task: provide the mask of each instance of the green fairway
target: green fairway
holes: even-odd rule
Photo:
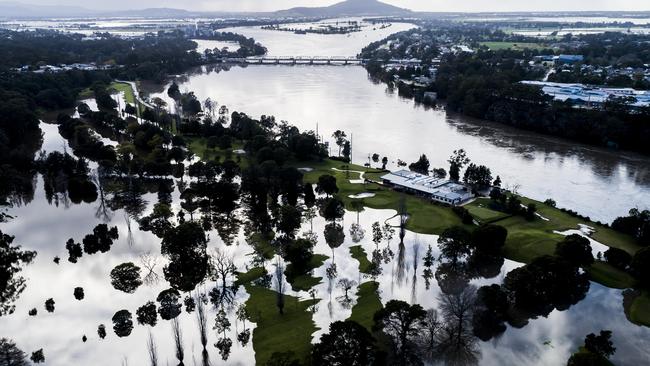
[[[371,333],[374,322],[373,318],[375,313],[383,307],[378,292],[378,283],[373,281],[362,283],[358,288],[357,296],[358,296],[357,302],[352,309],[352,313],[348,320],[353,320],[367,328]]]
[[[376,209],[387,209],[398,210],[400,205],[400,198],[404,198],[410,218],[407,224],[407,229],[418,233],[429,234],[438,234],[448,227],[455,225],[462,225],[460,218],[452,212],[449,208],[412,195],[401,194],[390,189],[374,183],[360,184],[350,183],[350,181],[359,179],[359,173],[336,171],[331,168],[368,172],[367,179],[376,179],[377,175],[382,175],[386,173],[356,165],[329,160],[323,162],[300,165],[305,167],[309,167],[315,170],[305,174],[304,181],[316,183],[320,175],[327,174],[335,176],[339,190],[338,196],[345,204],[348,211],[353,209],[351,202],[355,200],[348,196],[366,192],[375,193],[374,197],[362,199],[364,206]]]
[[[508,236],[504,250],[507,258],[521,262],[528,263],[538,256],[552,254],[554,253],[556,244],[563,239],[562,235],[555,233],[578,228],[580,224],[588,225],[595,228],[595,232],[592,237],[605,245],[623,249],[633,254],[640,248],[632,238],[596,224],[574,217],[555,208],[545,205],[540,202],[523,197],[519,197],[524,205],[534,203],[537,207],[537,211],[540,215],[548,220],[538,218],[532,221],[528,221],[522,217],[518,216],[506,217],[500,220],[491,220],[496,224],[503,226],[508,230]],[[489,209],[490,198],[480,198],[465,206],[471,213],[478,212],[484,217],[489,217],[488,211],[493,211],[495,216],[505,214]],[[614,275],[614,271],[604,271],[601,267],[594,279],[600,282],[605,278],[601,277],[607,272]],[[620,283],[620,275],[618,279],[611,281]]]
[[[350,247],[350,252],[352,257],[358,261],[359,261],[359,269],[361,273],[368,273],[371,263],[368,259],[367,255],[364,249],[359,245]]]
[[[309,272],[313,271],[313,269],[320,267],[330,257],[320,254],[314,254],[308,265],[307,272],[306,274],[293,274],[293,266],[290,262],[286,267],[285,273],[287,281],[292,287],[293,291],[309,291],[314,286],[318,285],[321,281],[323,277],[313,277]]]
[[[109,90],[112,89],[118,92],[123,92],[126,103],[136,106],[136,100],[134,92],[132,87],[130,84],[117,82],[112,82],[109,87]]]
[[[620,289],[632,288],[636,282],[632,276],[626,272],[618,269],[602,261],[597,261],[586,270],[589,275],[591,280],[602,284],[608,287]]]
[[[246,155],[241,155],[234,153],[234,150],[243,149],[243,144],[239,141],[232,141],[232,147],[228,149],[221,149],[217,147],[213,148],[207,148],[207,138],[199,137],[201,138],[184,136],[189,150],[204,161],[208,161],[216,159],[222,162],[228,160],[232,160],[238,163],[241,169],[245,169],[249,164]]]
[[[632,304],[630,311],[630,320],[637,324],[638,324],[650,327],[650,293],[646,291],[643,291],[641,296],[638,296]]]
[[[237,273],[237,279],[234,284],[241,285],[245,285],[250,283],[253,281],[258,279],[267,274],[266,269],[261,267],[254,267],[247,272],[241,273]]]
[[[511,216],[507,214],[502,212],[492,210],[487,207],[487,203],[481,201],[476,204],[471,204],[466,206],[471,215],[481,223],[489,223],[498,220]]]
[[[311,335],[318,330],[313,321],[309,307],[314,304],[313,300],[300,301],[295,297],[284,294],[284,314],[280,315],[276,305],[277,293],[273,290],[251,285],[245,285],[246,291],[250,294],[250,298],[246,301],[246,307],[250,320],[258,325],[253,331],[253,346],[257,365],[265,365],[274,352],[281,352],[292,351],[301,362],[307,361],[311,348]]]

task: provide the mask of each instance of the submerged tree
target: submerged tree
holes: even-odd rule
[[[121,310],[116,312],[112,318],[113,325],[113,329],[115,333],[118,337],[128,337],[131,333],[133,329],[132,314],[127,310]]]
[[[144,305],[139,307],[136,311],[136,318],[139,324],[144,325],[148,325],[152,327],[156,326],[157,320],[157,311],[155,303],[150,301]]]
[[[224,310],[220,309],[216,317],[215,321],[215,325],[213,328],[220,337],[215,345],[224,361],[229,358],[230,352],[232,345],[232,340],[227,337],[227,333],[231,328],[231,324]]]
[[[279,259],[275,267],[275,281],[276,301],[276,305],[278,308],[280,315],[284,314],[285,299],[284,296],[285,289],[284,278],[284,265]]]
[[[98,252],[105,253],[109,251],[114,241],[118,239],[119,237],[117,226],[110,228],[105,224],[99,224],[93,229],[93,233],[85,236],[83,240],[84,250],[86,254],[92,255]]]
[[[541,315],[546,317],[553,309],[565,310],[585,297],[590,285],[587,274],[580,272],[578,268],[561,258],[550,256],[543,256],[535,259],[529,264],[511,271],[507,275],[504,281],[504,285],[516,307],[529,313],[533,317]]]
[[[419,357],[417,350],[417,340],[421,335],[427,313],[419,304],[410,305],[405,302],[397,300],[391,300],[381,309],[374,314],[375,329],[380,330],[390,337],[395,360],[394,364],[403,366],[411,364],[420,364]]]
[[[113,268],[110,274],[112,286],[116,289],[128,293],[134,293],[142,283],[140,276],[140,268],[131,262],[123,263]]]
[[[84,299],[84,291],[82,287],[76,287],[74,290],[74,295],[75,299],[79,300],[79,301]]]
[[[353,287],[357,285],[356,281],[345,278],[343,278],[338,281],[338,287],[342,289],[344,291],[344,295],[345,299],[349,299],[348,293]]]
[[[162,241],[161,253],[169,258],[170,263],[163,268],[165,279],[169,282],[172,287],[181,291],[191,291],[200,283],[204,280],[208,270],[207,240],[204,230],[198,222],[188,221],[166,231]]]
[[[155,340],[151,331],[150,330],[149,335],[147,342],[147,346],[148,354],[150,362],[150,366],[158,366],[157,346],[156,345]]]
[[[233,257],[223,250],[219,248],[215,249],[210,257],[210,269],[209,271],[212,279],[220,283],[210,291],[209,296],[211,301],[216,308],[221,308],[226,305],[229,306],[233,303],[238,287],[235,282],[236,268]]]
[[[176,357],[179,361],[179,366],[183,366],[184,354],[184,348],[181,329],[179,324],[178,318],[174,318],[171,323],[172,327],[172,331],[175,347],[175,351]]]
[[[432,268],[434,264],[435,260],[435,256],[433,255],[433,251],[431,245],[429,245],[425,256],[423,259],[424,268],[422,277],[426,280],[425,281],[427,291],[430,287],[430,281],[433,277],[433,273]]]
[[[20,246],[12,246],[15,237],[4,234],[0,230],[0,316],[11,314],[15,311],[15,307],[14,303],[26,287],[26,280],[22,277],[18,275],[22,270],[22,266],[31,263],[36,256],[36,252],[30,251],[22,251]]]
[[[83,250],[81,244],[77,243],[76,244],[72,238],[70,238],[66,243],[66,251],[67,249],[69,255],[68,260],[69,262],[73,263],[77,263],[78,259],[82,257],[83,255]]]
[[[145,274],[143,277],[143,283],[146,285],[154,285],[158,283],[160,279],[159,275],[155,269],[157,265],[157,257],[148,252],[147,253],[143,253],[139,255],[140,263],[145,270]]]
[[[50,298],[45,301],[45,309],[49,312],[51,313],[54,312],[55,308],[55,301],[51,298]]]
[[[100,324],[98,327],[97,332],[100,339],[104,339],[105,338],[107,334],[105,325],[104,324]]]
[[[608,330],[601,330],[599,335],[592,333],[586,336],[585,341],[585,347],[588,351],[606,358],[608,358],[613,355],[616,351],[616,347],[613,347],[613,343],[611,340],[612,332]]]
[[[344,243],[345,239],[345,235],[342,225],[333,222],[326,225],[324,231],[324,237],[327,244],[332,250],[332,257],[334,260],[334,249],[338,248]]]
[[[444,323],[439,319],[438,312],[434,309],[429,309],[426,313],[419,342],[425,360],[432,363],[436,360],[438,341],[438,337]]]
[[[246,320],[249,316],[246,306],[243,304],[239,306],[236,312],[237,319],[243,323],[243,330],[237,335],[237,339],[240,344],[244,347],[248,344],[251,335],[250,330],[246,328]]]
[[[207,337],[207,314],[205,305],[207,300],[205,294],[201,294],[196,297],[197,310],[196,313],[197,321],[199,329],[200,336],[200,340],[204,350],[206,350],[208,340]]]
[[[168,289],[160,292],[157,298],[157,300],[160,304],[158,312],[163,320],[170,320],[177,317],[181,312],[182,306],[179,302],[180,298],[180,294],[174,289]]]
[[[45,362],[45,358],[44,353],[42,348],[33,352],[32,353],[30,358],[32,362],[36,363],[38,363],[36,364]]]
[[[23,351],[18,348],[14,342],[10,340],[5,338],[0,338],[0,366],[28,366],[27,355]]]
[[[376,349],[373,338],[366,328],[355,322],[349,320],[344,322],[338,321],[330,324],[329,333],[322,336],[320,342],[314,345],[312,349],[312,364],[315,366],[327,366],[331,365],[340,366],[367,366],[372,365],[376,358]]]
[[[475,306],[475,298],[476,288],[472,286],[468,286],[459,293],[443,294],[440,295],[440,309],[444,320],[444,324],[438,334],[437,355],[443,359],[446,365],[477,365],[480,355],[480,349],[472,332],[472,316]]]

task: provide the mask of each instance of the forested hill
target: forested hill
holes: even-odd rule
[[[276,12],[276,15],[285,16],[325,17],[354,16],[377,15],[383,16],[398,15],[406,15],[411,13],[411,11],[384,3],[376,0],[348,0],[326,7],[298,7]]]

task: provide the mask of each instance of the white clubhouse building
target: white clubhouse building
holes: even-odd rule
[[[469,200],[474,197],[470,189],[463,184],[418,173],[407,170],[399,170],[401,171],[392,172],[381,177],[382,183],[395,189],[425,197],[431,200],[452,205],[457,205]]]

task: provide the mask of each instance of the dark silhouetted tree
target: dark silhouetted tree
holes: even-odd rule
[[[428,175],[430,166],[430,163],[426,155],[422,154],[419,158],[419,160],[414,163],[410,164],[409,167],[410,170],[421,174]]]
[[[373,337],[364,327],[353,321],[343,321],[338,321],[330,324],[329,333],[322,336],[320,342],[314,345],[312,349],[312,364],[315,366],[372,366],[376,356],[376,350]]]
[[[585,347],[588,351],[606,358],[608,358],[614,354],[616,350],[611,340],[612,332],[608,330],[601,330],[599,335],[592,333],[586,336],[585,341]]]
[[[170,320],[180,315],[182,308],[182,304],[178,301],[180,301],[180,294],[174,289],[167,289],[159,293],[157,300],[159,304],[158,312],[163,320]]]
[[[140,278],[140,268],[131,262],[127,262],[114,267],[110,274],[112,286],[116,289],[128,293],[134,293],[141,284],[142,286],[142,281]]]
[[[560,242],[556,246],[555,254],[565,259],[576,266],[585,267],[590,266],[594,261],[591,245],[589,240],[577,234],[573,234],[566,237]]]
[[[336,183],[336,179],[333,175],[325,174],[318,177],[318,182],[316,188],[316,192],[320,194],[325,194],[331,196],[338,193],[339,189]]]
[[[158,317],[156,306],[154,302],[150,301],[144,305],[139,307],[136,311],[136,318],[139,324],[144,325],[148,325],[152,327],[156,326],[157,320],[157,315]]]
[[[127,310],[121,310],[116,312],[112,318],[113,325],[113,329],[115,333],[118,337],[127,337],[131,334],[133,327],[132,314]]]
[[[27,355],[23,351],[18,348],[14,342],[10,340],[5,338],[0,338],[0,366],[28,366]]]
[[[76,287],[74,290],[74,295],[75,299],[79,300],[83,300],[85,295],[84,296],[84,291],[82,287]]]
[[[416,340],[420,337],[423,328],[425,324],[426,312],[419,304],[410,305],[405,302],[397,300],[390,300],[386,306],[375,313],[374,318],[375,323],[374,329],[383,331],[390,338],[394,354],[395,360],[394,364],[401,366],[420,363]]]
[[[26,280],[22,277],[18,275],[22,270],[22,266],[31,263],[36,256],[36,252],[30,251],[22,251],[20,246],[12,246],[15,237],[4,234],[0,230],[0,316],[11,314],[16,310],[14,303],[26,287]]]

